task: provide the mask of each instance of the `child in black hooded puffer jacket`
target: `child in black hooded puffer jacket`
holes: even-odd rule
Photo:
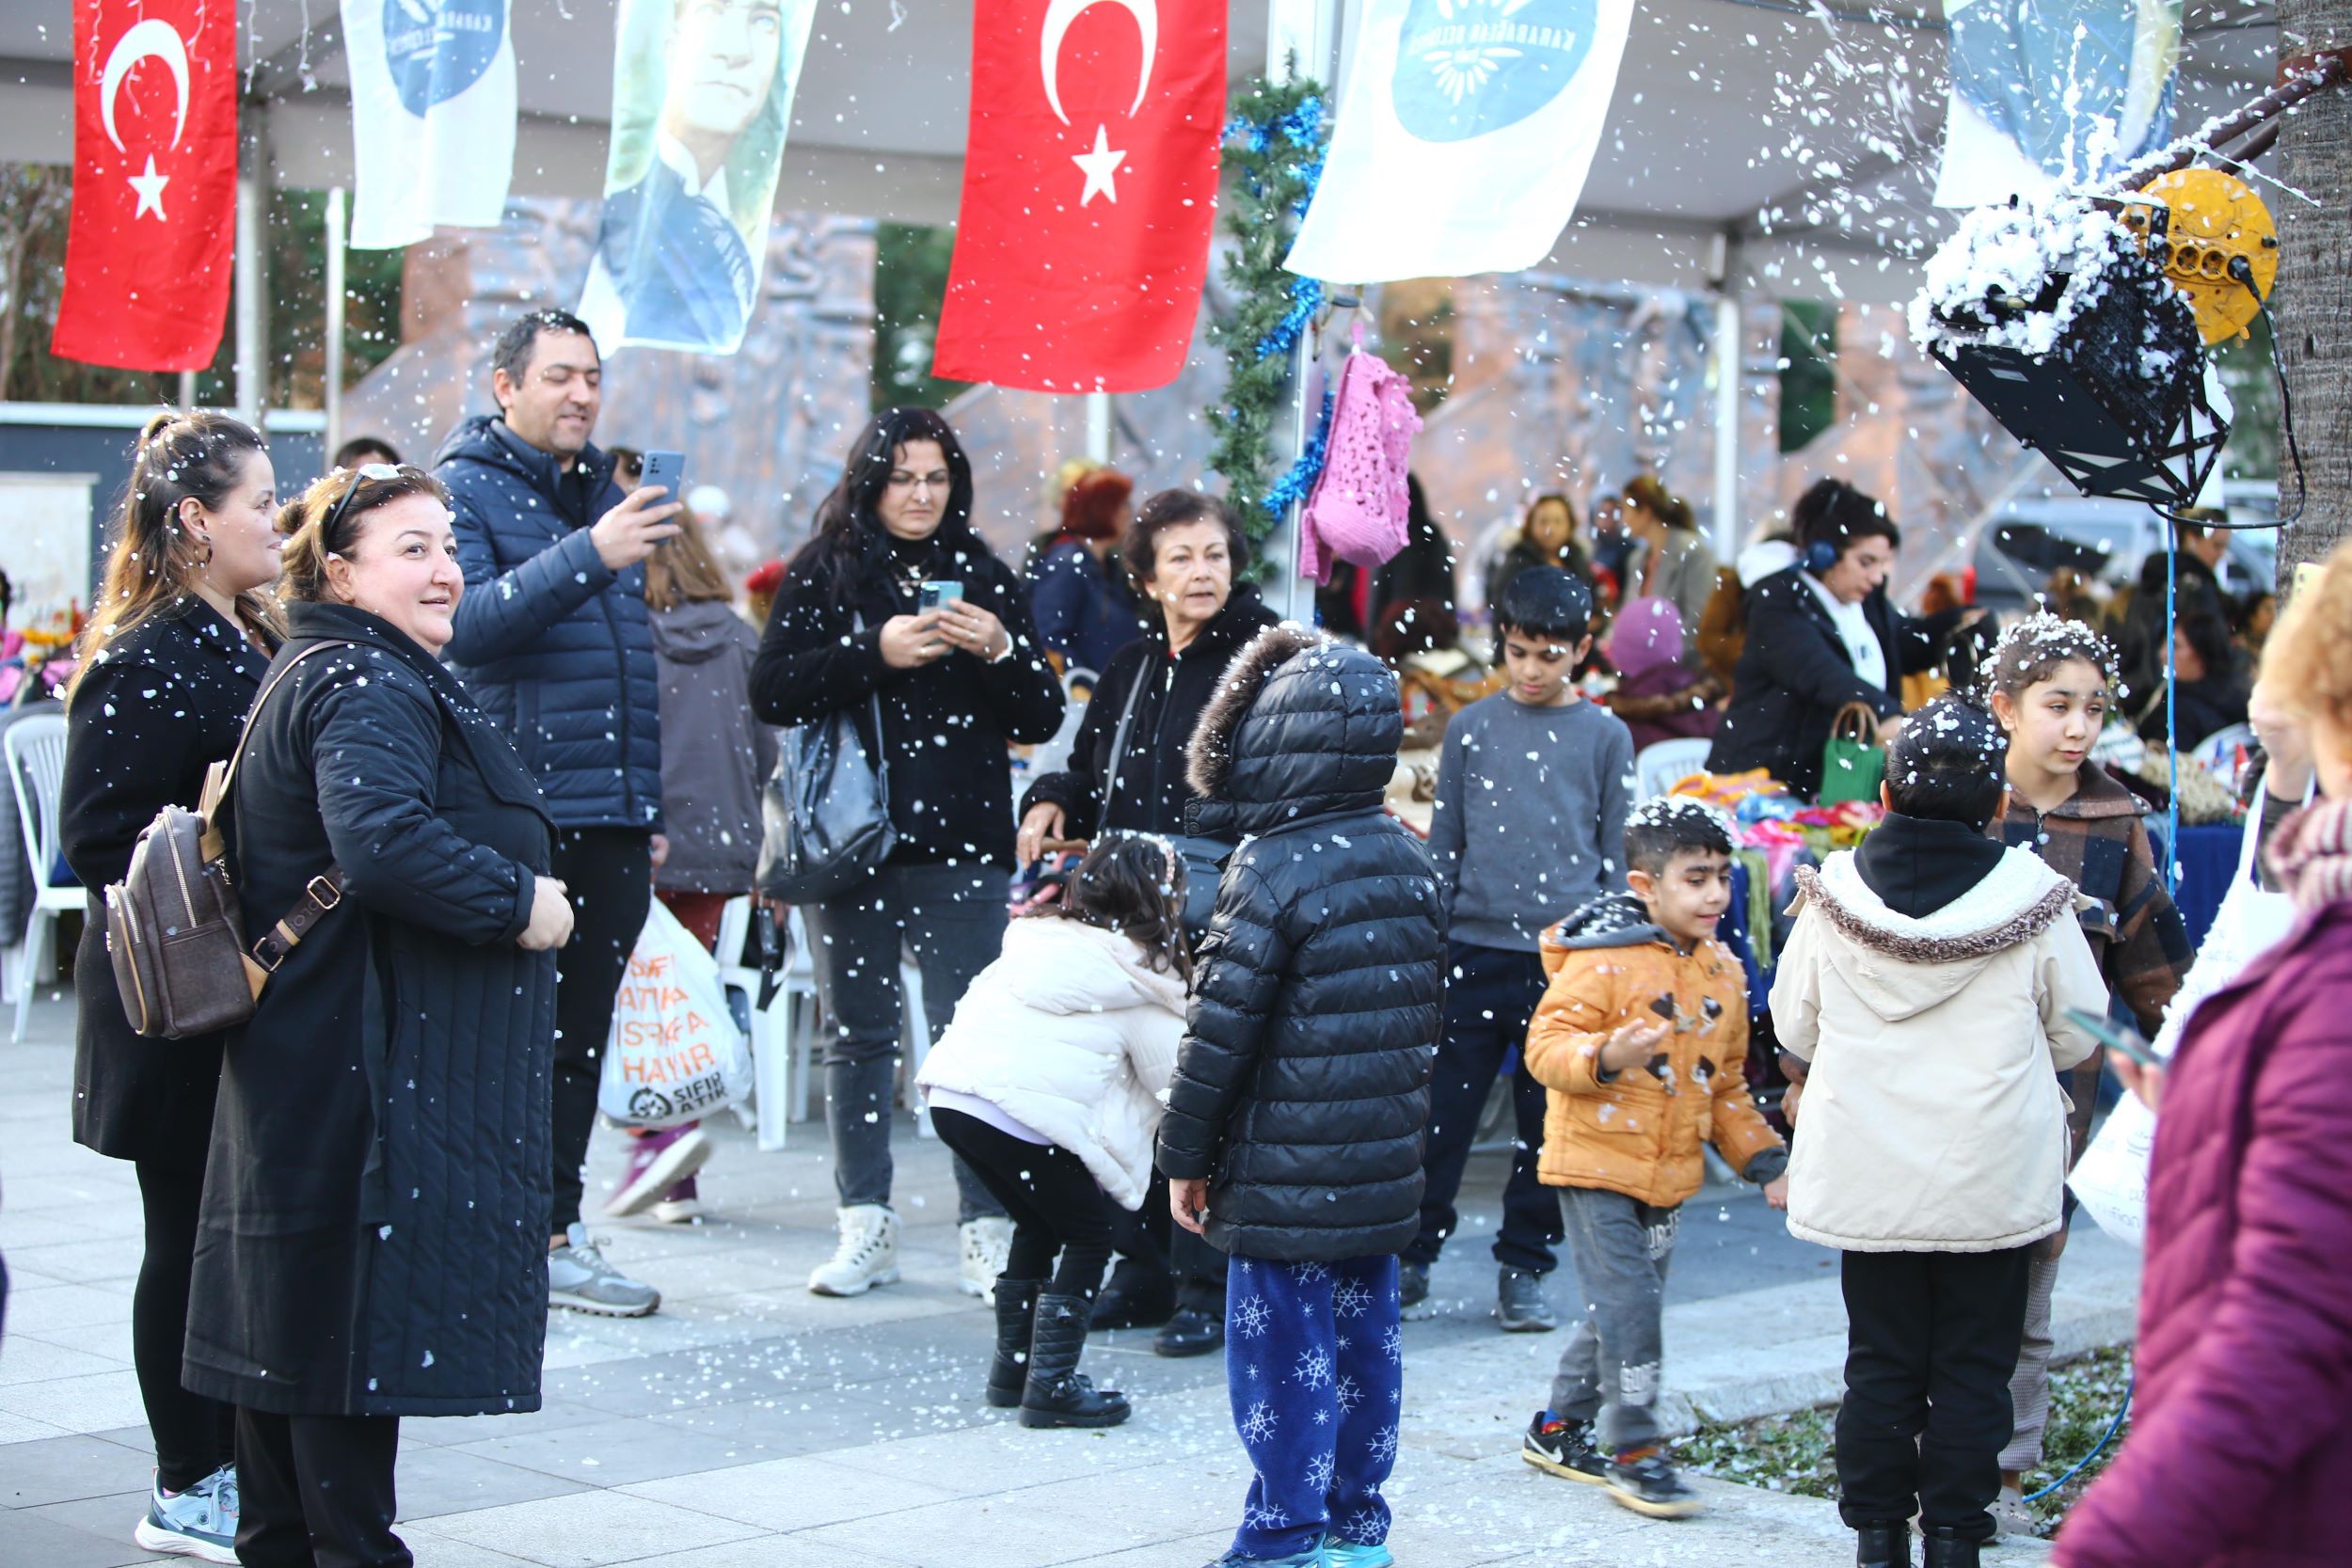
[[[1389,1511],[1378,1494],[1396,1455],[1402,1395],[1396,1255],[1418,1230],[1429,1073],[1442,1004],[1443,922],[1435,878],[1418,840],[1381,809],[1403,729],[1394,676],[1368,656],[1285,625],[1267,629],[1236,657],[1190,742],[1191,832],[1243,843],[1227,860],[1213,918],[1199,955],[1186,1032],[1157,1143],[1176,1220],[1229,1255],[1227,1365],[1234,1418],[1256,1472],[1234,1544],[1219,1566],[1327,1563],[1371,1568],[1388,1564]]]

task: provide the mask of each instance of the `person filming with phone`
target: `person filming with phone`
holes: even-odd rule
[[[902,942],[919,967],[930,1036],[940,1038],[971,980],[1000,955],[1015,846],[1008,745],[1043,743],[1058,730],[1065,699],[1037,641],[1025,589],[974,531],[972,467],[949,424],[933,410],[896,407],[875,415],[851,445],[838,483],[818,508],[813,537],[791,561],[751,673],[752,710],[771,725],[808,725],[847,710],[882,775],[895,844],[878,867],[845,891],[805,907],[817,978],[834,1031],[824,1047],[823,1070],[838,1209],[839,1250],[812,1275],[808,1288],[819,1295],[852,1296],[898,1279],[890,1128],[903,1002],[898,963]],[[960,1287],[982,1296],[1003,1271],[1013,1230],[1003,1206],[959,1159]]]
[[[609,456],[590,442],[601,404],[601,358],[585,324],[561,309],[537,309],[516,320],[492,348],[491,386],[501,413],[469,419],[442,443],[436,470],[450,494],[465,589],[443,657],[521,754],[557,827],[552,875],[570,888],[578,928],[559,955],[552,1120],[553,1196],[548,1267],[550,1305],[605,1316],[644,1316],[659,1307],[659,1292],[609,1263],[580,1224],[586,1156],[596,1115],[600,1056],[628,958],[648,911],[661,826],[660,734],[656,657],[644,596],[644,561],[678,530],[679,502],[651,483],[622,495]]]

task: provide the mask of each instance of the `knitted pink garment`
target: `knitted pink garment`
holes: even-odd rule
[[[1407,474],[1411,438],[1422,423],[1411,404],[1407,380],[1360,346],[1360,327],[1357,343],[1344,363],[1336,400],[1326,465],[1301,515],[1300,568],[1319,584],[1329,580],[1334,557],[1369,568],[1381,565],[1400,552],[1408,539]]]

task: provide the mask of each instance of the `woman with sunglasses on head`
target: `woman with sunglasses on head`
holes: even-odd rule
[[[895,408],[875,415],[852,444],[838,483],[818,508],[815,535],[791,561],[751,674],[752,711],[768,724],[802,726],[850,713],[871,756],[886,760],[887,809],[897,842],[882,864],[850,889],[806,908],[817,979],[834,1027],[822,1059],[837,1199],[838,1250],[808,1281],[816,1294],[850,1296],[898,1279],[889,1132],[901,1027],[900,944],[919,965],[930,1037],[939,1038],[970,981],[998,956],[1006,929],[1014,838],[1008,746],[1050,740],[1062,720],[1063,691],[1036,638],[1025,590],[972,529],[972,467],[947,421],[930,409]],[[959,1160],[960,1288],[985,1295],[1003,1268],[1013,1230],[1002,1205]]]
[[[68,746],[60,800],[60,836],[68,863],[90,895],[73,974],[77,1010],[73,1137],[97,1153],[135,1163],[144,1214],[145,1246],[133,1300],[132,1352],[157,1460],[151,1496],[134,1534],[143,1549],[233,1564],[238,1506],[231,1407],[182,1388],[180,1378],[199,1203],[221,1066],[220,1036],[146,1040],[132,1029],[106,950],[103,887],[124,877],[137,838],[166,804],[197,807],[209,765],[229,755],[282,630],[282,618],[264,592],[278,575],[274,469],[259,434],[223,414],[159,415],[142,431],[123,501],[110,526],[111,545],[98,602],[80,637],[77,670],[68,690]]]
[[[548,876],[553,831],[537,784],[510,744],[439,662],[464,587],[446,490],[421,468],[371,466],[324,478],[280,513],[288,636],[251,720],[224,816],[246,933],[278,933],[254,1016],[229,1036],[199,1225],[183,1380],[191,1390],[236,1406],[243,1514],[235,1547],[246,1568],[405,1568],[411,1557],[392,1529],[399,1418],[536,1410],[548,1303],[545,1238],[551,1202],[550,1083],[557,948],[573,926],[564,885]]]

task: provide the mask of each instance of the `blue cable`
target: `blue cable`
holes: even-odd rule
[[[2179,808],[2180,779],[2176,705],[2177,564],[2178,526],[2167,511],[2165,534],[2167,568],[2165,641],[2166,705],[2166,737],[2168,749],[2169,791],[2164,867],[2164,888],[2169,898],[2178,898],[2177,845],[2180,830]]]
[[[2103,1452],[2115,1436],[2130,1409],[2135,1382],[2128,1380],[2122,1404],[2108,1427],[2096,1445],[2063,1474],[2048,1485],[2025,1497],[2023,1500],[2028,1503],[2039,1500],[2064,1486]]]

